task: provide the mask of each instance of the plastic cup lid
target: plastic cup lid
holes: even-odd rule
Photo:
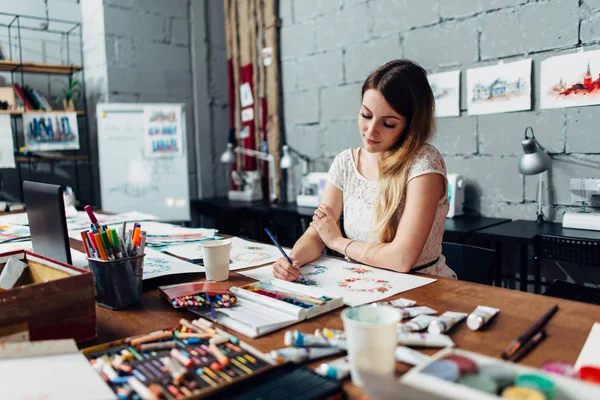
[[[498,390],[498,384],[494,380],[487,376],[483,375],[465,375],[457,382],[460,384],[485,392],[492,394],[496,394]]]
[[[502,399],[523,400],[547,400],[543,394],[536,390],[528,388],[518,387],[511,386],[505,389],[502,393]]]
[[[421,374],[422,373],[434,376],[438,378],[454,382],[458,380],[460,373],[457,364],[449,360],[441,360],[431,363],[421,370]]]

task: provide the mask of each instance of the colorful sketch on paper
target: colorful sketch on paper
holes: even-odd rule
[[[354,306],[382,300],[393,295],[422,286],[435,281],[435,279],[426,278],[408,274],[402,274],[358,264],[350,266],[344,260],[322,257],[317,260],[300,268],[300,272],[305,276],[306,282],[297,281],[289,284],[294,285],[294,290],[307,295],[319,297],[323,296],[334,297],[343,297],[345,305]],[[273,278],[273,269],[271,265],[241,272],[240,274],[262,281],[267,281]]]
[[[320,275],[323,274],[327,271],[327,267],[326,266],[318,265],[310,265],[309,267],[313,269],[308,271],[309,272],[304,272],[304,269],[303,271],[303,275],[306,276]]]
[[[270,261],[269,253],[263,250],[262,248],[254,246],[250,246],[242,249],[231,256],[231,262],[250,264],[264,264]]]
[[[350,271],[357,274],[362,275],[373,273],[373,271],[372,269],[360,266],[356,266],[358,267],[344,267],[345,270]]]
[[[435,102],[436,117],[443,117],[460,116],[460,70],[446,72],[428,75],[428,79],[434,96]]]
[[[540,95],[541,108],[553,108],[583,106],[595,105],[600,104],[600,50],[584,52],[549,58],[541,62]]]
[[[182,132],[181,109],[178,107],[163,107],[159,108],[145,108],[144,112],[145,128],[145,155],[148,157],[162,157],[176,155],[181,155],[183,151],[183,137]]]
[[[26,150],[33,151],[72,150],[80,149],[77,119],[76,113],[72,112],[66,113],[53,113],[51,114],[45,113],[28,112],[23,114],[23,123]]]
[[[389,281],[381,279],[376,279],[357,277],[344,279],[338,282],[339,287],[351,291],[357,292],[380,293],[386,293],[392,289],[392,285]]]
[[[14,225],[0,225],[0,243],[4,243],[8,242],[28,239],[30,236],[30,231],[28,226]]]
[[[532,59],[527,59],[521,61],[467,70],[467,94],[469,115],[477,115],[499,113],[531,109],[531,73]]]
[[[149,276],[154,276],[158,274],[164,274],[172,269],[171,268],[168,261],[164,259],[148,257],[144,261],[144,269],[143,273],[145,278]]]

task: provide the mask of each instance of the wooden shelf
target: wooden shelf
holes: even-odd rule
[[[24,156],[15,156],[15,161],[19,163],[27,163],[31,162],[34,163],[45,162],[68,161],[84,161],[88,160],[88,156],[84,155],[74,155],[70,156],[62,155],[58,155],[51,157],[43,157],[35,156],[37,157],[31,156],[32,157]]]
[[[26,113],[37,113],[58,114],[62,114],[67,113],[73,111],[57,110],[48,111],[38,110],[30,110],[26,111],[18,110],[0,110],[0,115],[4,114],[15,115],[22,115]],[[81,110],[77,110],[74,112],[78,115],[85,115],[85,112]]]
[[[0,60],[0,71],[11,71],[22,72],[37,73],[60,74],[67,75],[82,70],[82,67],[77,65],[73,65],[51,64],[43,63],[25,62],[21,63],[17,61],[5,60]]]

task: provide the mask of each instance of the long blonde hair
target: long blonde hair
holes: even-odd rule
[[[434,97],[428,81],[426,71],[416,63],[409,60],[395,60],[389,62],[372,72],[365,81],[362,88],[362,96],[367,90],[374,89],[381,93],[391,107],[397,112],[406,118],[407,122],[403,132],[398,141],[393,147],[384,153],[383,160],[379,166],[378,193],[375,209],[375,217],[376,223],[371,234],[373,241],[377,240],[382,243],[391,242],[395,237],[400,217],[398,211],[404,198],[408,171],[411,164],[422,147],[433,137],[435,126],[435,106]]]

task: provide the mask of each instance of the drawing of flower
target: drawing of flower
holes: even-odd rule
[[[363,275],[365,274],[372,273],[373,271],[373,270],[363,267],[344,267],[344,269],[345,269],[352,272]]]
[[[357,277],[351,278],[344,279],[338,282],[338,286],[345,289],[356,292],[367,293],[387,293],[392,287],[389,281],[380,279],[374,279],[368,278]],[[361,285],[364,287],[358,287],[360,282],[367,285]]]

